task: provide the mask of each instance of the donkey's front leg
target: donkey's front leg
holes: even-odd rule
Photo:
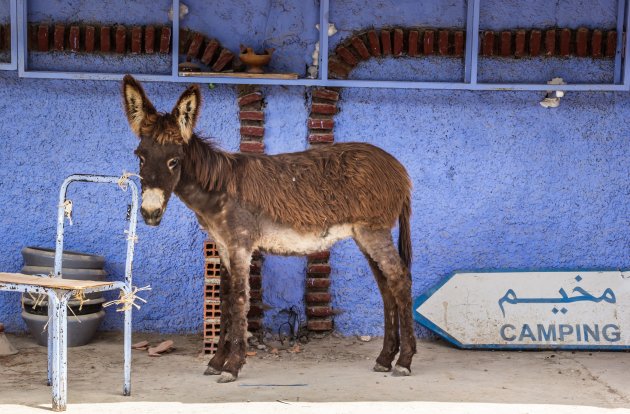
[[[221,375],[217,382],[221,383],[230,382],[236,379],[241,368],[245,362],[247,346],[247,316],[249,309],[249,275],[251,260],[253,249],[249,247],[238,246],[230,250],[230,305],[231,309],[228,310],[230,322],[227,330],[226,345],[229,346],[229,354],[227,360],[223,366]]]

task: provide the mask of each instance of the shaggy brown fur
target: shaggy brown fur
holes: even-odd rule
[[[209,191],[224,191],[252,208],[263,211],[277,222],[287,224],[298,230],[310,231],[345,223],[357,223],[376,228],[392,228],[399,217],[405,222],[401,227],[408,227],[409,203],[411,183],[405,169],[394,157],[377,147],[362,143],[344,143],[311,149],[306,151],[272,156],[252,154],[235,154],[222,152],[194,135],[185,150],[187,156],[195,170],[189,172],[196,176],[203,188]],[[405,240],[405,256],[411,257],[410,244]],[[403,238],[409,238],[409,232],[405,229]]]
[[[255,249],[282,254],[303,254],[326,249],[342,238],[352,237],[366,257],[374,273],[384,301],[385,335],[383,346],[374,370],[388,371],[396,354],[401,350],[393,374],[409,375],[412,357],[416,350],[411,311],[411,280],[409,273],[411,258],[410,223],[410,180],[403,166],[385,151],[366,143],[345,143],[315,148],[303,152],[270,156],[230,153],[222,151],[193,133],[201,97],[197,86],[188,87],[171,113],[158,113],[149,101],[140,85],[128,75],[123,82],[125,109],[131,127],[141,140],[136,152],[140,159],[143,196],[141,212],[147,224],[158,226],[172,192],[196,213],[200,223],[217,243],[225,269],[222,275],[222,326],[218,352],[209,363],[206,374],[221,374],[219,382],[233,381],[245,361],[247,312],[249,307],[248,277],[251,255]],[[397,219],[400,227],[397,253],[390,232]]]

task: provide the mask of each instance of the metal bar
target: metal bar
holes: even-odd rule
[[[328,35],[329,13],[329,0],[320,0],[320,17],[319,46],[319,80],[328,80]]]
[[[464,83],[470,83],[471,81],[472,51],[473,30],[474,10],[474,0],[467,0],[467,5],[466,9],[467,13],[466,22],[466,42],[465,46],[464,71]]]
[[[625,39],[623,62],[623,77],[622,81],[627,90],[630,89],[630,61],[629,57],[630,45],[630,36],[628,36],[628,31],[630,28],[630,11],[628,5],[626,5],[625,14],[626,12],[625,21],[625,25],[624,30],[626,34]]]
[[[469,73],[470,78],[466,81],[471,84],[477,84],[478,70],[479,42],[479,27],[480,5],[480,0],[468,0],[472,2],[473,6],[472,27],[471,31],[472,39],[470,39],[470,75]],[[468,46],[468,38],[467,40],[467,48]]]
[[[67,399],[67,306],[70,295],[70,292],[61,291],[52,291],[49,296],[49,312],[52,307],[53,313],[50,322],[53,325],[52,334],[53,339],[52,344],[52,356],[53,360],[52,367],[52,407],[53,411],[65,411]]]
[[[26,71],[27,65],[27,42],[28,36],[27,29],[28,31],[27,18],[27,4],[26,0],[18,0],[17,15],[17,27],[18,31],[17,40],[17,47],[18,57],[17,61],[18,69],[18,76],[22,77]]]
[[[120,81],[125,76],[124,74],[110,73],[93,73],[71,72],[43,71],[33,71],[23,70],[19,77],[27,78],[48,79],[96,80],[103,81]],[[132,75],[137,79],[143,81],[175,81],[171,75],[134,74]]]
[[[622,59],[623,41],[623,37],[625,17],[625,12],[626,4],[627,0],[618,0],[617,20],[617,24],[616,28],[617,32],[617,38],[615,58],[614,71],[614,83],[618,84],[622,82]]]
[[[503,90],[544,91],[549,90],[548,84],[530,84],[516,83],[498,84],[451,82],[388,81],[362,80],[339,80],[299,79],[293,80],[271,79],[240,79],[220,77],[193,77],[189,76],[172,79],[168,76],[144,75],[137,75],[137,79],[144,81],[160,81],[212,83],[219,84],[244,84],[267,85],[304,86],[359,87],[405,89],[482,90]],[[89,75],[70,72],[27,72],[24,77],[35,78],[40,78],[42,73],[46,74],[45,78],[54,79],[79,79],[102,80],[121,80],[124,75],[120,74],[94,74],[94,78]],[[556,90],[579,91],[625,91],[629,89],[624,86],[615,84],[572,84],[570,85],[557,85],[552,88]]]
[[[173,0],[172,3],[173,10],[172,33],[172,46],[171,50],[172,56],[172,67],[171,74],[170,78],[175,79],[179,77],[179,28],[180,24],[179,13],[179,8],[180,4],[179,0]],[[139,76],[138,79],[142,79]]]

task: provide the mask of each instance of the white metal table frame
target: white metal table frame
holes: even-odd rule
[[[52,409],[57,412],[66,410],[67,392],[67,311],[68,301],[75,295],[76,290],[71,289],[51,288],[27,284],[9,283],[1,283],[0,290],[18,292],[27,292],[47,295],[49,303],[48,310],[49,319],[48,330],[48,384],[52,386]],[[72,175],[64,180],[60,190],[57,223],[57,232],[54,273],[51,277],[62,277],[62,258],[64,234],[64,220],[66,195],[69,184],[73,182],[112,183],[120,186],[124,189],[131,188],[132,201],[128,209],[127,249],[124,281],[115,281],[103,286],[81,289],[83,293],[101,292],[111,290],[122,290],[125,294],[132,291],[132,266],[137,220],[138,192],[136,184],[131,180],[125,177],[90,175]],[[131,346],[131,322],[132,312],[130,307],[124,314],[124,376],[123,395],[130,396]]]

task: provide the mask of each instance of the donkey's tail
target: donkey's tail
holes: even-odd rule
[[[398,246],[399,254],[403,262],[409,271],[411,270],[412,248],[411,242],[410,225],[411,206],[409,193],[407,194],[404,200],[401,212],[399,218],[399,231]]]

